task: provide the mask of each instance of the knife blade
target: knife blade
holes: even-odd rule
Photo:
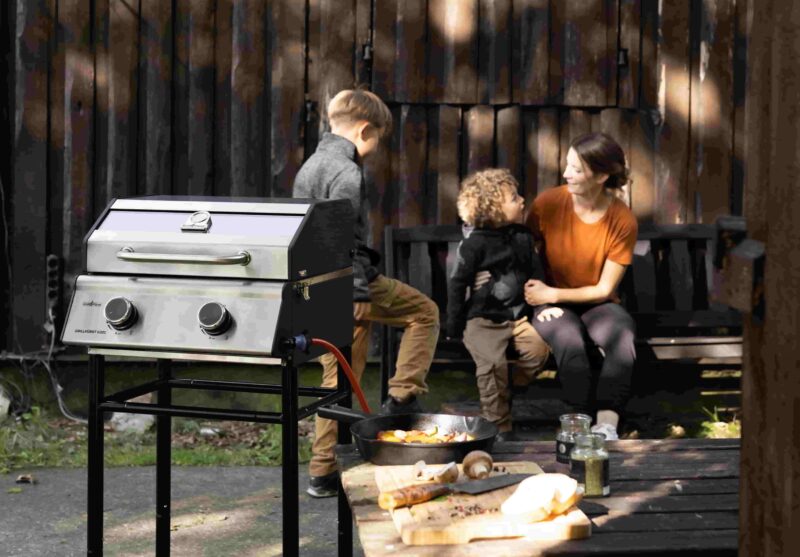
[[[506,474],[483,479],[457,483],[441,483],[421,485],[412,485],[388,492],[379,494],[379,504],[380,508],[387,510],[413,505],[424,502],[439,496],[451,493],[464,493],[475,495],[516,484],[531,476],[531,474]]]

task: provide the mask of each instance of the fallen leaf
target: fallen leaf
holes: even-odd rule
[[[22,488],[15,487],[13,488],[9,488],[7,491],[7,493],[12,494],[18,494],[23,492]]]

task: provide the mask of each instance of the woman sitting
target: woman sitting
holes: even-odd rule
[[[633,319],[619,303],[616,289],[632,260],[638,227],[633,213],[616,194],[629,181],[624,152],[614,139],[604,133],[590,133],[578,137],[570,143],[564,175],[567,184],[544,191],[534,200],[526,220],[534,235],[542,243],[540,251],[545,260],[547,281],[529,280],[525,288],[525,300],[535,308],[532,323],[554,354],[561,383],[568,401],[577,411],[596,414],[596,423],[591,430],[604,433],[609,440],[615,440],[621,412],[629,397],[635,356]],[[591,370],[590,353],[595,344],[605,356],[599,372]],[[561,311],[546,311],[554,307]]]

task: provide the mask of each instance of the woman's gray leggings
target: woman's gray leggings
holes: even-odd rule
[[[561,317],[541,322],[536,317],[549,305],[535,306],[532,325],[550,347],[556,361],[559,378],[567,400],[577,411],[592,413],[598,410],[614,410],[620,413],[629,399],[635,356],[634,338],[635,334],[635,324],[629,313],[617,303],[607,302],[599,304],[575,305],[558,305],[564,312]],[[599,372],[593,372],[590,354],[595,345],[603,350],[604,357]]]

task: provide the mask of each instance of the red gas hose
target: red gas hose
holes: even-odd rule
[[[317,338],[311,338],[311,344],[320,346],[326,349],[334,355],[344,371],[363,411],[370,415],[371,412],[364,395],[354,375],[350,366],[341,352],[336,346],[325,340]]]

